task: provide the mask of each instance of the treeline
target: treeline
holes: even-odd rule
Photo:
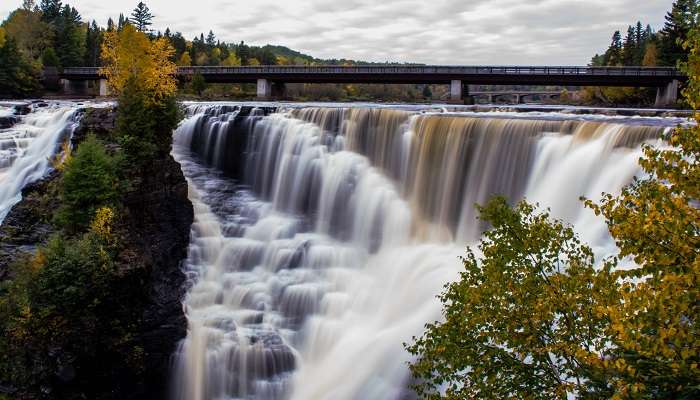
[[[687,52],[682,47],[682,43],[686,41],[690,30],[695,26],[698,12],[698,0],[678,0],[673,3],[672,8],[666,15],[664,27],[658,32],[654,32],[650,25],[643,26],[639,20],[635,26],[629,26],[623,40],[620,30],[613,33],[611,44],[603,55],[596,54],[591,61],[591,65],[598,66],[675,66],[680,62],[687,62]]]
[[[614,32],[608,49],[602,54],[596,54],[592,59],[590,65],[595,66],[615,66],[675,67],[680,63],[687,62],[688,52],[681,46],[687,39],[689,33],[696,23],[698,12],[698,0],[678,0],[673,3],[671,10],[666,14],[664,27],[656,33],[649,24],[645,26],[639,21],[634,25],[629,25],[624,38],[619,30]],[[623,105],[644,105],[653,104],[655,97],[655,90],[647,88],[626,88],[612,87],[608,88],[594,87],[586,87],[581,92],[581,97],[584,102]]]

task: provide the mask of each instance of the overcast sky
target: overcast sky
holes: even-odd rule
[[[183,33],[187,39],[212,29],[220,40],[262,45],[269,44],[283,45],[319,58],[347,58],[370,61],[392,61],[434,64],[583,65],[589,62],[592,55],[605,49],[614,30],[622,30],[639,20],[659,30],[673,0],[196,0],[192,1],[150,0],[145,2],[155,16],[153,29],[163,30],[167,27]],[[120,12],[128,16],[138,0],[74,0],[69,3],[77,8],[85,20],[95,19],[101,25],[105,25],[108,17],[117,17]],[[0,18],[5,19],[11,11],[21,5],[22,0],[0,0]]]

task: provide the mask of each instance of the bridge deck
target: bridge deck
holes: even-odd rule
[[[209,83],[242,83],[255,82],[259,79],[267,79],[274,82],[297,83],[420,83],[446,84],[453,80],[460,80],[468,84],[533,85],[561,85],[580,86],[584,85],[619,86],[639,86],[662,87],[674,80],[685,80],[686,76],[680,71],[674,68],[652,67],[581,67],[559,66],[314,66],[243,66],[239,67],[196,66],[192,67],[178,67],[177,74],[183,80],[197,73],[202,74]],[[99,68],[66,68],[61,74],[62,78],[71,80],[100,79]]]

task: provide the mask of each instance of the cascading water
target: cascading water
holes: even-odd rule
[[[39,179],[46,175],[51,168],[50,158],[60,149],[61,141],[68,139],[77,125],[75,118],[78,108],[70,104],[55,103],[40,107],[34,107],[28,115],[18,117],[19,121],[13,126],[7,129],[0,129],[0,224],[13,205],[21,199],[21,191],[26,185]],[[11,116],[11,108],[0,106],[0,114]]]
[[[176,131],[174,151],[190,183],[190,195],[195,207],[195,220],[186,268],[191,286],[185,302],[190,329],[175,358],[174,399],[192,400],[215,399],[396,399],[413,397],[407,389],[409,356],[401,344],[422,333],[424,323],[439,319],[441,305],[435,297],[446,283],[457,278],[466,244],[476,242],[484,227],[477,222],[473,206],[498,193],[514,200],[524,197],[550,207],[555,216],[569,220],[599,254],[609,254],[611,242],[603,223],[579,205],[580,195],[596,198],[602,191],[615,192],[639,173],[640,143],[657,140],[670,121],[651,119],[599,121],[551,114],[538,117],[436,114],[381,108],[297,108],[269,114],[269,110],[219,105],[189,107],[189,117]]]

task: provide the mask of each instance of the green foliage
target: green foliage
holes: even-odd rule
[[[15,97],[25,97],[30,96],[38,91],[39,87],[38,72],[34,66],[30,64],[20,52],[14,39],[10,37],[0,49],[0,96]]]
[[[203,91],[208,87],[208,85],[205,79],[201,74],[197,73],[192,76],[191,84],[192,90],[194,90],[197,94],[197,95],[201,96]]]
[[[64,174],[62,180],[61,197],[62,207],[57,211],[56,220],[58,224],[69,231],[74,232],[86,227],[92,219],[96,210],[101,207],[113,205],[117,199],[118,189],[116,163],[113,157],[107,154],[105,148],[93,135],[89,135],[78,147],[74,154],[65,164]]]
[[[144,32],[148,31],[148,27],[152,24],[153,15],[151,14],[149,9],[143,2],[139,2],[137,6],[132,13],[132,17],[130,20],[134,25],[138,31]]]
[[[101,229],[90,229],[79,238],[71,239],[55,236],[31,258],[17,265],[14,280],[5,283],[0,296],[0,382],[10,382],[17,387],[25,398],[45,399],[58,398],[68,399],[103,398],[104,389],[125,374],[137,374],[142,371],[142,351],[139,343],[134,340],[132,324],[140,319],[135,313],[141,300],[138,296],[125,296],[126,293],[140,293],[137,289],[130,291],[125,288],[138,287],[139,278],[132,272],[118,271],[114,263],[119,246],[104,226],[113,224],[109,217],[98,224]],[[127,366],[126,371],[115,366]]]
[[[470,250],[463,260],[465,269],[459,281],[448,285],[440,298],[444,305],[445,322],[428,324],[426,333],[407,349],[419,358],[410,368],[421,383],[415,387],[419,395],[428,398],[442,398],[439,389],[446,386],[445,399],[474,398],[525,398],[540,399],[565,398],[567,392],[589,393],[605,390],[604,378],[597,366],[601,362],[598,354],[605,346],[606,318],[597,310],[615,296],[615,281],[607,266],[598,274],[594,268],[592,250],[580,243],[570,227],[558,221],[550,221],[548,213],[536,214],[533,206],[523,202],[512,210],[502,197],[497,197],[480,210],[481,218],[494,226],[485,235],[480,246],[484,258],[478,259]]]
[[[135,79],[129,78],[119,98],[119,104],[117,110],[117,132],[124,154],[127,165],[135,167],[146,165],[155,157],[169,153],[172,137],[172,131],[176,126],[180,118],[180,112],[174,96],[170,96],[159,103],[153,103]]]
[[[60,61],[52,47],[48,47],[43,53],[42,56],[42,63],[44,67],[60,67]]]

